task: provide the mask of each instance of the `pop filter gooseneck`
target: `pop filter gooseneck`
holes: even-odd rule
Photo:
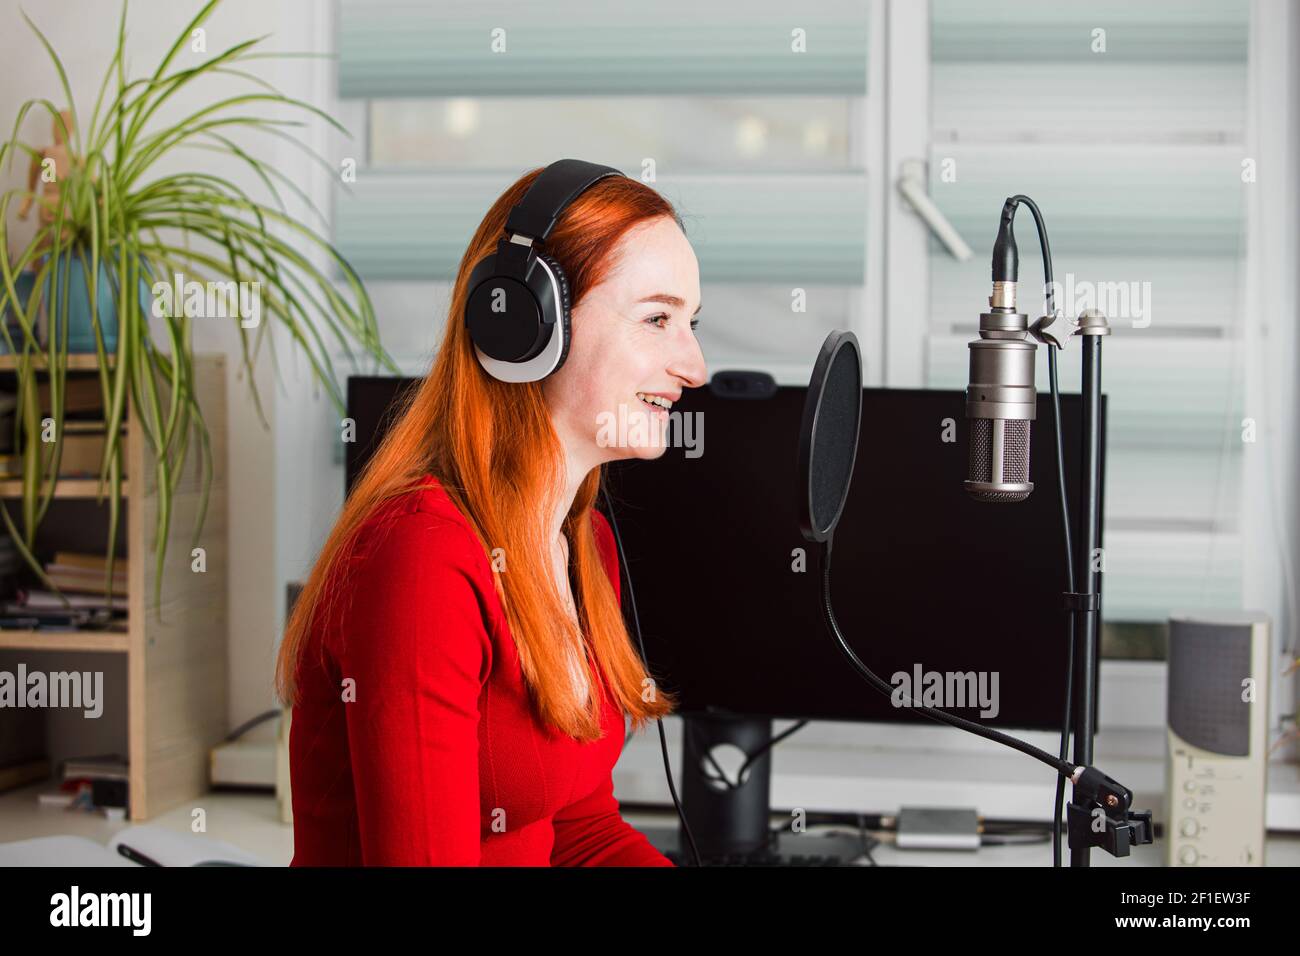
[[[862,395],[860,351],[856,337],[849,331],[833,330],[827,337],[816,362],[807,391],[799,443],[798,462],[801,534],[811,543],[819,543],[823,590],[821,604],[824,622],[851,666],[866,682],[889,698],[895,696],[894,688],[866,667],[848,644],[835,619],[830,594],[832,536],[850,489],[859,435]],[[1016,749],[1042,762],[1071,779],[1084,770],[1023,741],[933,707],[925,706],[903,694],[904,704],[933,719]]]

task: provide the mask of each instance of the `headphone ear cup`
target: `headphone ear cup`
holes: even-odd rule
[[[554,369],[548,374],[553,374],[561,368],[566,360],[569,353],[571,342],[571,318],[570,314],[571,304],[568,282],[563,269],[556,260],[549,256],[539,252],[538,258],[544,260],[555,276],[560,289],[561,297],[560,314],[556,319],[560,323],[562,334],[562,349]]]

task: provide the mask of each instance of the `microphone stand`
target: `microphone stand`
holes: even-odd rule
[[[1100,615],[1099,584],[1092,557],[1100,534],[1101,445],[1100,440],[1100,338],[1111,331],[1103,314],[1088,309],[1076,320],[1068,320],[1069,331],[1060,336],[1049,328],[1061,315],[1051,298],[1051,256],[1038,208],[1024,195],[1008,199],[995,249],[993,275],[995,292],[1013,305],[1018,258],[1011,229],[1016,204],[1024,201],[1034,213],[1045,262],[1046,314],[1030,326],[1025,314],[1003,311],[996,317],[1007,322],[996,330],[1030,335],[1058,351],[1074,333],[1084,338],[1083,375],[1084,418],[1082,463],[1084,498],[1082,534],[1072,535],[1061,475],[1063,525],[1068,540],[1079,540],[1079,558],[1086,570],[1081,591],[1065,593],[1065,608],[1072,616],[1072,634],[1082,633],[1070,663],[1070,686],[1083,688],[1063,723],[1071,723],[1075,737],[1074,762],[1065,760],[1063,739],[1059,757],[1002,732],[904,696],[904,703],[921,715],[1012,748],[1042,762],[1073,785],[1067,824],[1072,866],[1088,866],[1091,847],[1100,847],[1116,857],[1128,857],[1132,846],[1153,843],[1152,811],[1132,811],[1133,792],[1091,765],[1095,722],[1095,673]],[[806,493],[800,496],[800,529],[805,539],[818,544],[822,591],[819,604],[825,626],[856,673],[880,693],[893,699],[895,690],[860,659],[849,644],[835,617],[831,592],[832,535],[851,480],[860,421],[861,376],[859,351],[852,333],[835,330],[827,337],[813,369],[801,428],[798,461]],[[856,412],[825,417],[835,422],[832,432],[848,422],[854,457],[836,463],[843,475],[824,465],[819,477],[814,468],[814,447],[822,403],[830,381],[840,390],[849,379],[860,397]],[[851,358],[850,377],[833,371],[846,353]],[[838,486],[838,503],[822,500],[827,486]],[[1053,396],[1058,395],[1053,352]],[[1071,566],[1076,556],[1067,553]]]
[[[1080,590],[1064,594],[1066,612],[1074,615],[1076,632],[1082,639],[1075,641],[1072,685],[1080,690],[1074,700],[1073,728],[1074,740],[1073,763],[1087,769],[1075,780],[1067,810],[1068,843],[1071,851],[1070,867],[1089,867],[1091,847],[1100,847],[1114,856],[1128,856],[1130,846],[1152,842],[1151,811],[1130,811],[1131,792],[1115,793],[1115,783],[1092,769],[1095,726],[1096,673],[1100,616],[1100,586],[1095,554],[1100,534],[1101,443],[1100,439],[1101,361],[1102,337],[1111,333],[1107,318],[1098,310],[1084,310],[1077,320],[1069,320],[1070,331],[1062,338],[1047,329],[1060,314],[1040,317],[1028,330],[1033,337],[1050,348],[1062,349],[1071,336],[1083,338],[1081,389],[1083,409],[1081,470],[1082,524],[1077,540],[1076,567],[1082,569]]]

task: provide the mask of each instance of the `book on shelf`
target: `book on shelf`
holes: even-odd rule
[[[107,556],[103,554],[66,551],[56,551],[51,562],[52,566],[75,568],[84,571],[94,571],[102,576],[106,568],[107,562]],[[113,563],[115,574],[120,570],[124,575],[129,565],[129,558],[125,556],[116,556]]]
[[[110,602],[105,597],[102,592],[86,594],[65,593],[61,596],[53,591],[43,589],[18,587],[17,600],[4,605],[5,613],[22,613],[45,610],[61,611],[81,609],[92,610],[110,607]],[[125,600],[119,600],[115,594],[111,603],[112,609],[126,610],[127,604]]]
[[[63,405],[65,414],[74,413],[103,411],[103,396],[98,376],[68,376],[63,382]],[[37,383],[38,401],[43,414],[49,414],[52,406],[49,380],[42,380]]]
[[[46,565],[44,569],[47,577],[54,586],[65,592],[103,594],[105,590],[105,573],[101,571],[93,571],[71,566],[51,563]],[[115,568],[111,583],[111,593],[115,596],[125,596],[127,592],[127,578],[124,571],[120,572]]]
[[[53,560],[44,565],[44,571],[50,582],[57,588],[65,592],[103,595],[105,591],[105,577],[107,569],[106,555],[77,552],[56,552]],[[113,563],[113,575],[111,581],[111,593],[117,597],[125,597],[128,592],[127,578],[129,565],[126,557],[116,557]]]
[[[42,629],[53,630],[77,629],[90,620],[87,611],[75,611],[58,614],[23,614],[6,611],[0,614],[0,629],[25,631]]]
[[[36,630],[60,631],[75,630],[103,631],[113,633],[125,633],[129,631],[126,612],[104,608],[94,609],[30,609],[10,602],[0,605],[0,629],[29,631]]]
[[[63,763],[62,780],[84,779],[127,780],[129,775],[129,764],[117,754],[101,756],[92,756],[66,759]]]

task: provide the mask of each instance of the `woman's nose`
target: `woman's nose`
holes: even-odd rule
[[[693,334],[688,335],[681,351],[667,370],[682,381],[685,387],[694,388],[707,384],[707,367],[698,341]]]

